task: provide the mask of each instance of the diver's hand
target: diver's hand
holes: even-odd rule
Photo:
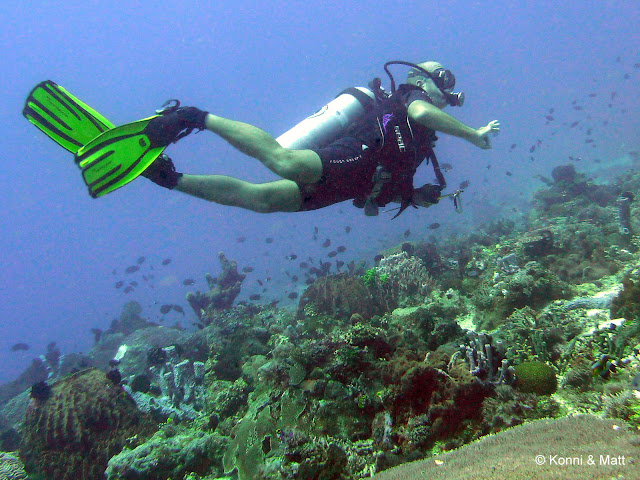
[[[478,134],[476,139],[473,143],[480,148],[485,149],[490,149],[492,148],[489,136],[490,132],[495,136],[500,130],[500,123],[496,120],[493,121],[489,122],[489,124],[476,130],[477,134]]]
[[[421,187],[413,190],[412,200],[415,205],[423,207],[428,207],[439,202],[440,197],[441,189],[438,185],[426,184]]]

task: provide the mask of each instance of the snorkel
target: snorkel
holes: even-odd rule
[[[388,68],[389,65],[403,65],[412,67],[415,71],[419,72],[432,80],[434,84],[442,94],[449,105],[454,106],[462,106],[465,100],[465,96],[463,92],[454,92],[448,91],[447,84],[452,84],[451,89],[455,83],[455,78],[451,72],[443,68],[436,70],[439,72],[438,76],[414,63],[403,61],[388,61],[383,67],[390,79],[391,87],[391,93],[395,92],[396,88],[395,80]]]

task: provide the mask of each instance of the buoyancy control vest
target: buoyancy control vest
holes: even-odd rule
[[[412,91],[422,91],[419,87],[406,84],[401,85],[392,94],[388,94],[381,89],[378,78],[369,84],[376,98],[374,106],[345,133],[356,138],[369,147],[367,152],[378,165],[372,181],[372,188],[366,197],[354,199],[354,206],[364,207],[366,215],[377,215],[379,207],[398,199],[401,205],[397,216],[413,203],[413,177],[418,167],[425,158],[434,161],[433,144],[437,139],[435,132],[419,125],[412,125],[407,113],[407,98]],[[438,193],[445,185],[443,176],[437,174],[439,184]]]

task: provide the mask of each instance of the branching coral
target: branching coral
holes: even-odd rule
[[[372,283],[371,289],[375,292],[378,298],[384,298],[388,306],[392,309],[398,306],[406,306],[424,303],[425,299],[436,287],[436,283],[420,260],[404,251],[399,253],[387,256],[381,259],[376,269],[378,281]]]
[[[218,255],[221,264],[222,270],[221,274],[217,277],[213,277],[207,273],[205,277],[209,288],[208,292],[202,293],[199,291],[187,294],[187,300],[200,320],[205,320],[208,313],[229,309],[241,291],[241,287],[246,275],[237,271],[237,262],[228,260],[222,251]]]

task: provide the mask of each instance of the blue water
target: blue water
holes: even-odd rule
[[[4,7],[0,24],[3,106],[0,110],[2,158],[0,230],[0,383],[14,378],[54,340],[64,352],[88,350],[93,342],[91,327],[106,329],[127,300],[139,300],[149,318],[155,321],[161,303],[180,303],[187,310],[186,327],[195,319],[183,299],[186,291],[205,288],[204,273],[219,273],[218,250],[245,266],[256,267],[245,282],[241,299],[262,291],[255,280],[266,280],[265,301],[284,298],[293,288],[285,272],[298,275],[297,261],[327,253],[319,244],[325,237],[348,248],[342,260],[371,258],[381,249],[404,240],[403,233],[410,228],[410,241],[435,235],[441,242],[455,231],[466,232],[493,215],[516,215],[538,184],[535,174],[549,175],[551,168],[578,156],[577,169],[590,172],[631,161],[630,152],[640,150],[638,115],[639,9],[637,1],[585,2],[354,2],[250,2],[239,0],[232,2],[130,2],[126,8],[117,2],[26,2]],[[440,160],[454,165],[447,177],[450,187],[469,179],[464,215],[457,215],[448,201],[427,210],[410,210],[391,223],[389,213],[368,219],[348,202],[316,213],[262,215],[212,204],[162,189],[142,179],[102,199],[90,199],[71,157],[20,116],[24,100],[32,86],[48,78],[60,83],[117,124],[148,116],[170,98],[259,126],[277,136],[351,85],[365,85],[374,76],[383,76],[382,63],[393,58],[414,61],[437,59],[456,74],[459,88],[467,93],[466,105],[448,112],[475,128],[499,118],[503,128],[490,151],[480,150],[460,139],[441,137],[437,150]],[[205,131],[168,149],[180,171],[232,175],[260,183],[275,177],[254,160],[245,157]],[[139,281],[139,286],[127,296],[113,286],[120,279]],[[127,276],[122,271],[145,255],[140,272]],[[417,185],[432,180],[432,171],[423,167],[416,179]],[[13,353],[9,347],[18,342],[29,343],[30,351]],[[170,324],[184,317],[172,312],[163,323]],[[153,288],[140,277],[153,272]],[[193,287],[181,285],[185,277],[197,280]],[[432,221],[443,224],[437,231],[426,229]],[[311,240],[315,226],[319,227],[319,242]],[[162,268],[160,260],[170,257],[173,262]],[[284,258],[293,253],[299,256],[295,263]],[[594,143],[585,144],[589,127]],[[554,108],[553,121],[547,124],[549,109]],[[407,72],[399,68],[397,80]]]

